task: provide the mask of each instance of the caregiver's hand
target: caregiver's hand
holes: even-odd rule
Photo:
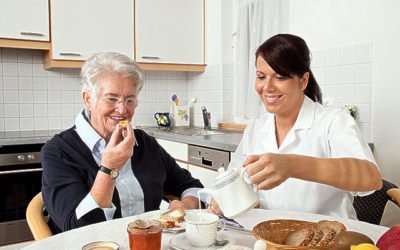
[[[291,163],[289,159],[289,155],[283,154],[268,153],[264,154],[256,155],[251,155],[247,157],[242,166],[245,167],[249,177],[251,183],[256,184],[258,189],[265,190],[271,189],[279,185],[286,180],[292,176],[292,172]]]

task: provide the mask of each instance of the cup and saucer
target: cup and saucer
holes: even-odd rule
[[[228,233],[223,231],[225,227],[225,221],[221,219],[216,215],[211,213],[205,212],[190,212],[185,216],[186,228],[186,232],[177,235],[170,240],[170,246],[175,249],[179,250],[198,249],[207,249],[205,250],[221,249],[227,246],[230,246],[234,244],[234,239],[228,235]]]
[[[201,246],[195,246],[191,244],[188,238],[187,232],[183,232],[185,233],[178,234],[171,239],[169,243],[172,248],[178,250],[189,250],[193,249],[195,250],[199,249],[206,250],[212,250],[221,249],[225,247],[232,246],[234,245],[234,239],[225,232],[218,232],[217,235],[217,239],[220,240],[227,240],[227,243],[222,246],[216,245],[217,244],[213,244],[210,246],[205,246],[207,247]]]

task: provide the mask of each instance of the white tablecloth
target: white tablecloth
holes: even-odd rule
[[[22,249],[27,250],[32,250],[36,249],[40,250],[47,249],[67,250],[80,249],[85,245],[94,241],[102,241],[107,240],[117,242],[120,246],[120,250],[129,250],[129,244],[127,232],[127,225],[138,217],[136,215],[131,217],[123,218],[95,224],[73,230],[50,237],[41,241],[36,242]],[[342,222],[346,226],[348,230],[355,231],[366,234],[376,242],[377,240],[388,228],[353,220],[339,219],[327,216],[296,212],[281,211],[257,209],[253,209],[234,218],[247,229],[252,229],[254,226],[263,221],[275,219],[294,219],[311,221],[328,220],[336,220]],[[240,245],[252,248],[256,240],[253,236],[239,233],[233,231],[229,231],[229,235],[235,240],[235,245]],[[170,249],[169,242],[171,238],[176,234],[167,233],[163,233],[162,238],[162,249]],[[161,211],[153,211],[138,216],[146,218],[150,218],[158,215]]]

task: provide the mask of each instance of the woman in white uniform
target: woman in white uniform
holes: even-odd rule
[[[246,128],[241,142],[233,156],[229,167],[245,166],[251,182],[259,188],[261,208],[307,212],[353,219],[357,219],[352,203],[354,195],[366,195],[381,188],[382,184],[380,173],[369,147],[363,139],[354,119],[345,110],[326,108],[321,105],[322,96],[318,85],[310,69],[310,55],[308,47],[302,38],[288,34],[280,34],[270,38],[259,47],[256,53],[256,76],[255,89],[268,112],[250,124]],[[209,211],[222,214],[216,202],[212,201]]]

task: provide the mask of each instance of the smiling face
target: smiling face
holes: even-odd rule
[[[278,117],[296,117],[303,103],[304,97],[304,89],[306,88],[308,81],[309,73],[307,72],[301,77],[294,75],[290,77],[286,77],[279,74],[273,70],[261,56],[258,56],[256,64],[256,76],[255,89],[268,112],[273,113]]]
[[[121,120],[126,120],[131,121],[133,117],[135,109],[137,106],[137,99],[138,91],[131,79],[115,75],[109,74],[99,78],[97,82],[98,94],[96,103],[93,103],[93,98],[91,98],[91,94],[87,91],[83,92],[83,97],[85,105],[90,114],[90,121],[91,125],[101,137],[108,141],[112,133]]]

